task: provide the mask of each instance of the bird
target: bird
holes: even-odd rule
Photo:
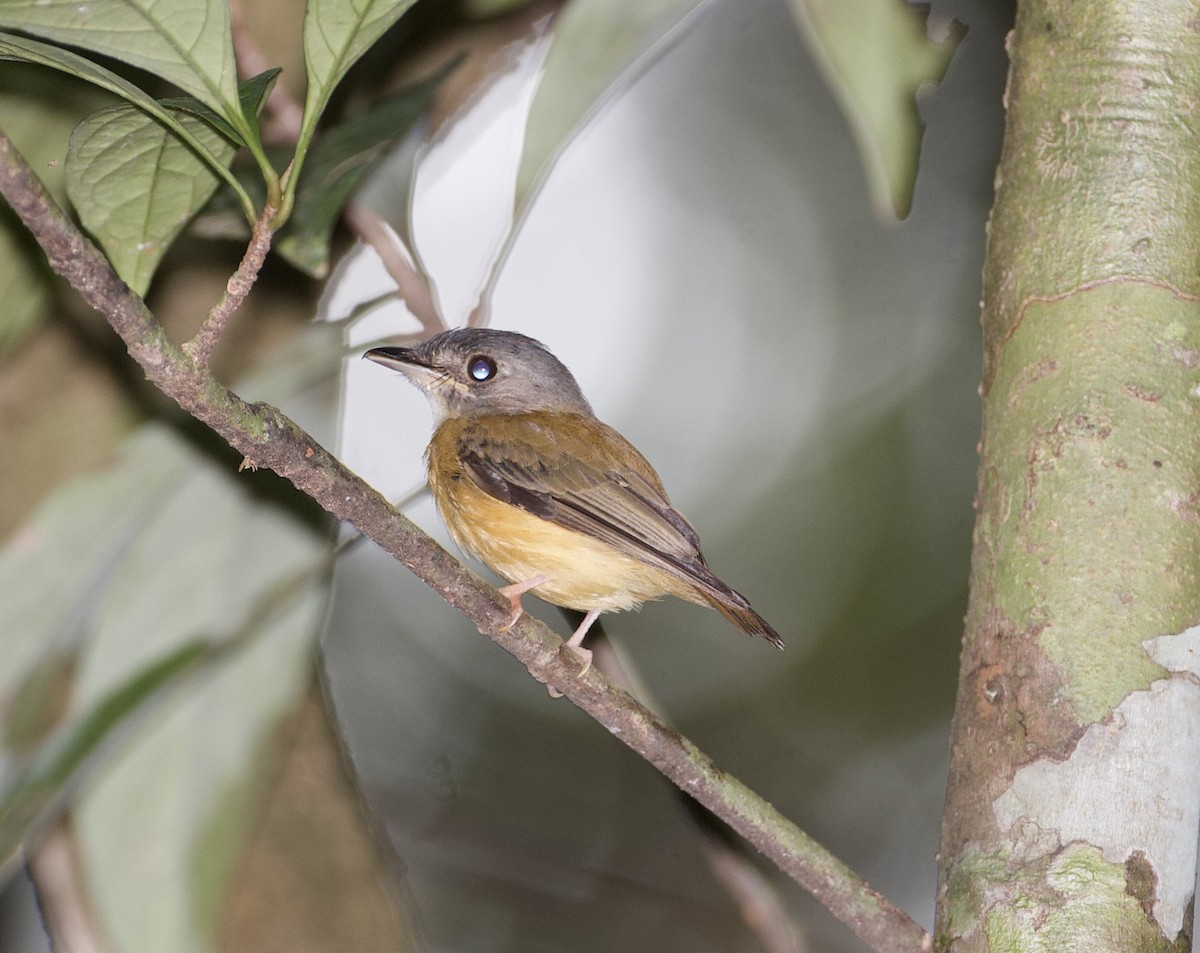
[[[425,454],[428,484],[441,517],[455,543],[510,583],[500,589],[512,605],[509,629],[522,615],[520,598],[526,591],[549,603],[586,614],[566,643],[589,667],[592,655],[581,642],[600,613],[636,609],[644,602],[668,595],[714,608],[745,634],[761,636],[781,650],[784,641],[743,595],[720,580],[707,566],[695,528],[671,503],[659,475],[632,443],[596,417],[572,374],[541,342],[518,332],[472,326],[443,332],[413,347],[375,346],[362,356],[400,373],[424,393],[434,414],[434,432]]]

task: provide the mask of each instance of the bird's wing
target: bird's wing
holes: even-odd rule
[[[485,493],[546,520],[603,541],[628,556],[665,571],[697,587],[719,609],[749,610],[749,602],[713,574],[704,561],[695,529],[670,503],[656,474],[641,454],[613,429],[593,418],[557,414],[552,422],[540,413],[487,418],[467,425],[460,435],[459,454],[467,474]],[[560,427],[570,435],[571,453],[563,449]]]

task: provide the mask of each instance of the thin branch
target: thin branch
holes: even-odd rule
[[[59,824],[45,838],[28,862],[30,876],[36,886],[44,920],[57,948],[75,953],[107,953],[108,947],[103,941],[93,911],[90,907],[86,890],[80,881],[79,861],[73,846],[73,841],[65,825]]]
[[[715,877],[735,902],[743,920],[753,932],[764,953],[806,953],[810,948],[802,931],[789,920],[773,883],[742,854],[731,845],[713,838],[705,838],[705,854]]]
[[[228,281],[224,295],[211,310],[195,336],[183,346],[183,351],[201,368],[206,367],[212,352],[222,336],[230,318],[252,290],[270,247],[273,233],[271,222],[277,210],[267,206],[256,221],[252,230],[250,241],[238,267]]]
[[[45,251],[51,265],[110,323],[153,383],[257,465],[272,468],[340,520],[353,524],[476,624],[479,629],[524,664],[534,678],[558,690],[750,842],[802,886],[809,890],[859,937],[882,953],[911,953],[932,950],[932,939],[922,928],[756,794],[718,768],[706,755],[594,668],[581,675],[579,658],[545,625],[526,614],[508,631],[509,601],[455,559],[275,407],[241,400],[167,338],[141,299],[116,276],[107,261],[62,212],[6,136],[0,133],[0,191]]]
[[[343,212],[344,220],[359,239],[373,248],[389,275],[397,285],[398,295],[412,315],[417,318],[427,337],[446,329],[446,323],[435,302],[428,277],[416,267],[394,231],[387,227],[376,213],[362,203],[351,201]]]

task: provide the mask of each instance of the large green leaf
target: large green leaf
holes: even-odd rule
[[[236,73],[227,0],[38,0],[0,0],[0,28],[18,30],[116,58],[162,77],[231,119],[240,116]]]
[[[101,621],[81,663],[76,686],[82,701],[105,694],[160,652],[173,651],[200,630],[217,638],[230,637],[249,619],[255,620],[254,636],[198,689],[182,698],[87,790],[73,814],[86,885],[116,953],[166,953],[211,947],[224,886],[252,825],[266,778],[263,754],[273,749],[280,720],[298,703],[310,678],[323,602],[321,588],[311,584],[286,598],[279,585],[316,569],[325,553],[320,539],[270,507],[230,491],[226,474],[199,473],[169,502],[131,551],[100,605]],[[146,570],[170,560],[175,570],[155,587],[146,586]],[[275,603],[275,610],[256,619],[264,600]]]
[[[154,710],[150,702],[162,700],[168,689],[216,653],[216,646],[202,642],[184,644],[148,666],[98,700],[89,709],[46,738],[40,738],[36,754],[25,762],[11,754],[4,759],[7,769],[0,776],[0,884],[6,880],[24,840],[51,816],[81,780],[88,765],[123,739]],[[69,690],[65,679],[58,683],[36,685],[51,694]],[[60,679],[74,665],[73,657],[69,666],[53,668]]]
[[[332,230],[343,207],[366,175],[404,138],[426,111],[435,90],[455,64],[451,64],[426,81],[406,89],[374,105],[367,111],[323,133],[311,151],[299,185],[293,213],[286,230],[276,242],[276,249],[299,267],[317,277],[323,277],[327,271]]]
[[[82,791],[71,828],[82,863],[87,901],[116,953],[146,949],[167,953],[211,947],[215,907],[255,814],[275,728],[307,686],[322,603],[327,541],[291,513],[241,485],[251,478],[218,468],[174,433],[150,427],[132,437],[113,468],[54,494],[0,555],[0,696],[4,744],[0,751],[0,845],[12,846],[73,790],[83,772],[105,765]],[[189,680],[162,706],[146,707],[204,658],[211,659],[210,678]],[[113,739],[128,742],[114,756]]]
[[[303,31],[303,37],[308,83],[305,111],[306,123],[310,129],[314,126],[333,89],[351,67],[373,43],[411,7],[415,0],[309,0],[306,9]]]
[[[875,205],[880,215],[903,217],[909,212],[916,175],[922,129],[915,98],[922,85],[940,83],[957,47],[962,31],[952,29],[940,43],[930,40],[925,27],[926,8],[911,5],[903,0],[789,0],[794,15],[838,99],[857,140]]]
[[[66,166],[68,194],[84,225],[101,246],[122,279],[139,294],[145,294],[157,266],[170,244],[212,194],[220,182],[211,165],[175,134],[139,108],[123,104],[100,111],[79,124],[72,136]],[[204,145],[210,157],[228,165],[237,148],[207,121],[181,111],[177,121]]]
[[[0,34],[0,60],[12,60],[46,66],[84,80],[121,97],[159,121],[190,146],[197,155],[204,157],[211,167],[229,183],[241,203],[243,212],[251,221],[257,214],[245,191],[226,168],[228,160],[212,153],[201,139],[193,135],[192,128],[182,122],[177,112],[165,107],[136,86],[109,70],[67,50],[19,36]],[[237,114],[239,124],[246,124],[239,107]],[[245,86],[251,86],[257,80],[249,80]]]
[[[84,635],[81,620],[89,614],[97,588],[105,583],[107,570],[118,563],[131,539],[171,487],[186,476],[186,461],[177,455],[155,455],[154,450],[164,438],[142,435],[110,468],[61,488],[46,500],[31,519],[0,551],[0,653],[5,661],[0,667],[0,699],[15,697],[22,682],[48,653],[73,651]]]
[[[186,459],[156,453],[162,435],[152,432],[135,439],[112,468],[72,483],[51,496],[0,552],[0,650],[5,660],[0,676],[0,867],[9,861],[17,845],[49,808],[59,802],[81,767],[103,740],[94,730],[100,719],[108,723],[101,735],[116,727],[111,698],[102,702],[85,716],[67,720],[63,700],[71,697],[75,668],[97,597],[149,513],[162,503],[173,484],[187,477]],[[114,690],[113,698],[124,697],[129,703],[122,713],[129,716],[144,699],[131,682],[126,691]]]
[[[572,0],[558,16],[542,77],[530,108],[522,154],[518,169],[515,204],[519,217],[562,149],[614,89],[682,30],[685,22],[707,0]]]

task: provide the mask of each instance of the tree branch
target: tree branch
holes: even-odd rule
[[[0,131],[0,191],[38,241],[52,265],[116,331],[150,380],[189,413],[209,426],[256,465],[270,467],[339,519],[349,522],[401,562],[528,669],[535,679],[555,688],[755,846],[852,929],[856,935],[883,953],[932,949],[931,938],[923,929],[761,798],[717,767],[708,757],[594,668],[581,675],[579,660],[548,627],[526,614],[508,631],[509,601],[460,563],[275,407],[241,400],[167,337],[143,302],[116,276],[103,254],[85,238],[52,199],[8,138]]]
[[[206,366],[231,317],[252,290],[270,247],[273,234],[271,223],[277,210],[267,206],[260,214],[253,227],[250,241],[238,267],[227,283],[225,292],[220,300],[211,310],[197,333],[183,347],[184,352],[200,367]]]

